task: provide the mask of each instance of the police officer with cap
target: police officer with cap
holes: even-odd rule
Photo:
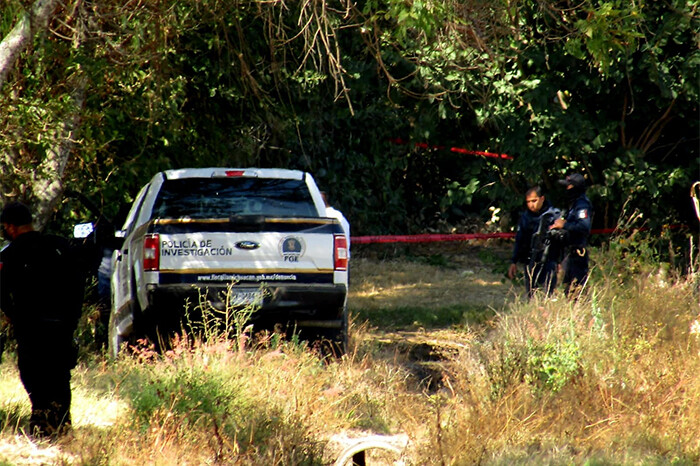
[[[563,218],[556,220],[550,228],[555,229],[565,229],[568,234],[568,251],[564,266],[565,270],[563,281],[567,295],[585,286],[588,278],[589,266],[589,254],[587,242],[591,231],[593,212],[593,207],[586,194],[586,180],[582,174],[575,173],[558,182],[566,188],[566,192],[569,203],[569,209],[567,215]]]
[[[37,437],[54,436],[66,432],[70,425],[70,407],[71,401],[70,372],[77,362],[77,349],[72,338],[81,312],[85,278],[67,240],[59,236],[43,234],[33,229],[31,212],[26,205],[16,202],[6,204],[0,215],[3,236],[11,242],[0,254],[0,308],[12,324],[17,344],[18,367],[21,380],[29,396],[32,406],[30,421],[30,434]]]

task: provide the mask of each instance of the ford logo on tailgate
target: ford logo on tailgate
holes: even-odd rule
[[[246,250],[252,250],[256,249],[260,247],[260,244],[256,242],[252,241],[240,241],[235,244],[235,247],[239,249]]]

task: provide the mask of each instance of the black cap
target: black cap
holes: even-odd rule
[[[578,173],[574,173],[569,175],[564,179],[557,182],[564,186],[572,185],[575,188],[586,188],[586,181],[583,175]]]
[[[0,216],[0,223],[6,223],[17,226],[27,225],[32,223],[32,215],[30,210],[26,205],[19,202],[11,202],[4,207]]]

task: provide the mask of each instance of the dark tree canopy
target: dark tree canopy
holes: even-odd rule
[[[54,3],[47,25],[32,23],[28,41],[10,61],[0,92],[0,154],[2,199],[25,199],[38,207],[44,224],[60,208],[65,188],[81,192],[112,216],[157,169],[190,166],[278,166],[311,170],[331,199],[351,220],[356,234],[420,232],[473,219],[486,222],[495,210],[512,215],[521,207],[523,193],[529,184],[540,183],[559,201],[554,182],[572,169],[584,173],[593,184],[590,194],[598,208],[597,225],[611,227],[635,217],[654,229],[673,222],[696,225],[688,193],[692,182],[700,178],[698,146],[699,21],[695,1],[632,2],[620,0],[453,0],[444,2],[373,0],[313,0],[306,2],[197,0],[176,2],[71,1]],[[0,36],[7,47],[13,30],[40,2],[5,0],[0,17]],[[491,159],[447,150],[440,147],[508,153],[514,160]]]

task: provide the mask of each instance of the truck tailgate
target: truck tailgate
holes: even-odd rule
[[[219,282],[254,283],[269,282],[322,283],[333,283],[334,261],[334,232],[338,231],[338,224],[331,219],[315,219],[303,222],[293,219],[267,219],[257,229],[227,221],[209,222],[183,222],[179,224],[170,221],[163,225],[155,225],[154,232],[158,233],[160,264],[159,283],[196,283]]]

